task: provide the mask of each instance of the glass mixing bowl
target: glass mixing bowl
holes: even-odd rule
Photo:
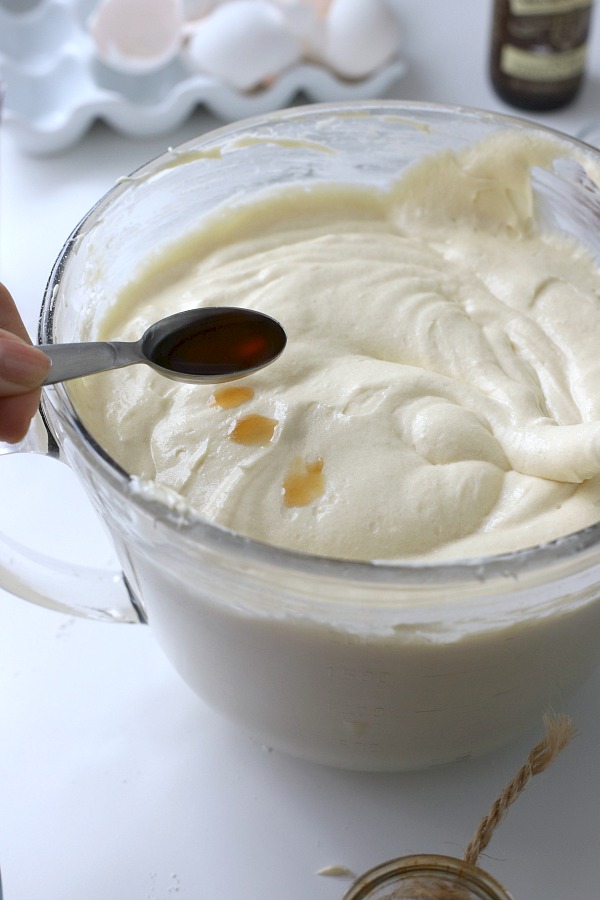
[[[118,573],[74,574],[20,556],[13,545],[2,585],[37,602],[116,620],[146,619],[177,671],[206,702],[272,747],[328,765],[367,770],[404,770],[436,765],[491,750],[536,723],[549,708],[560,711],[570,693],[594,670],[600,654],[600,524],[546,545],[494,557],[426,565],[403,565],[340,561],[276,549],[207,522],[191,511],[173,509],[145,491],[104,452],[82,423],[66,386],[58,385],[44,390],[43,414],[62,457],[78,475],[114,541],[125,579]],[[273,188],[335,182],[384,187],[420,158],[447,148],[460,150],[499,130],[546,131],[524,121],[461,108],[391,101],[298,107],[222,128],[165,154],[121,181],[94,207],[68,238],[51,274],[41,310],[39,339],[49,343],[82,339],[82,321],[103,311],[155,248],[178,240],[218,208],[249,202]],[[582,152],[600,163],[599,153],[566,137],[557,136],[564,148],[564,164],[533,178],[541,214],[550,225],[578,238],[600,259],[600,193],[574,158]]]

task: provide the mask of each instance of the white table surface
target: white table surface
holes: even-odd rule
[[[210,900],[221,896],[238,900],[338,900],[349,883],[317,874],[321,868],[339,863],[357,873],[394,856],[425,851],[460,856],[479,820],[541,735],[541,726],[512,745],[485,758],[417,774],[377,775],[328,770],[271,752],[218,717],[188,690],[161,654],[148,627],[97,624],[37,608],[0,592],[0,863],[6,900]],[[568,705],[579,735],[549,771],[532,782],[497,833],[482,864],[520,900],[596,900],[600,895],[600,676],[598,672]],[[153,139],[131,140],[98,125],[75,147],[53,158],[31,158],[20,152],[7,129],[0,137],[0,279],[10,287],[32,332],[49,268],[73,225],[118,178],[158,153],[218,124],[200,111],[176,132]],[[411,69],[389,96],[463,104],[510,112],[489,87],[486,70],[491,3],[480,0],[404,0],[405,50]],[[0,461],[0,527],[62,555],[103,561],[111,552],[89,513],[69,471],[58,463],[35,457],[3,457]],[[600,113],[600,21],[593,28],[587,80],[579,100],[565,111],[531,117],[576,135]],[[70,527],[71,516],[82,512],[84,524]]]

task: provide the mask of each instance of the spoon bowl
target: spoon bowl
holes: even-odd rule
[[[39,347],[52,360],[52,367],[43,384],[48,385],[99,372],[141,363],[151,366],[157,372],[172,379],[190,383],[218,383],[244,377],[272,363],[283,352],[287,339],[283,327],[274,319],[255,310],[235,307],[209,307],[184,311],[167,317],[150,326],[137,342],[114,341],[55,344],[43,344]]]

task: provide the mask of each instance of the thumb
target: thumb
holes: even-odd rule
[[[9,332],[0,330],[0,397],[8,397],[28,393],[33,389],[39,387],[50,370],[51,364],[47,356],[39,349],[28,344],[20,338]]]

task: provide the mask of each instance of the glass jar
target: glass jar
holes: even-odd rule
[[[429,854],[407,856],[386,862],[368,871],[358,878],[344,896],[342,900],[513,900],[507,891],[493,878],[483,870],[453,857]]]

